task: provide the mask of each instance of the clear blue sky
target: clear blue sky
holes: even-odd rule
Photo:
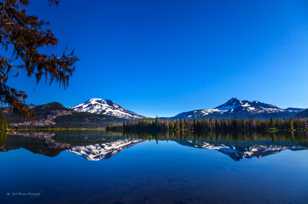
[[[207,0],[82,0],[61,0],[61,4],[56,8],[48,6],[47,0],[32,0],[31,13],[40,15],[51,23],[51,27],[59,38],[60,44],[56,51],[62,50],[66,47],[73,48],[80,59],[76,66],[76,71],[67,89],[58,89],[57,85],[50,86],[46,83],[36,84],[34,80],[23,76],[11,79],[10,84],[27,91],[29,95],[27,102],[37,104],[52,101],[59,101],[69,107],[92,97],[99,97],[111,99],[129,109],[148,116],[168,116],[193,109],[217,106],[232,97],[263,101],[285,107],[291,106],[308,107],[308,1],[284,0],[241,0]]]

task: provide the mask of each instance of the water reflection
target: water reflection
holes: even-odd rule
[[[62,151],[69,148],[70,146],[69,144],[58,142],[54,140],[54,138],[56,134],[54,133],[39,132],[33,133],[34,132],[30,133],[14,133],[10,135],[7,136],[0,147],[0,151],[2,152],[6,152],[8,151],[17,149],[22,148],[26,149],[34,153],[40,154],[52,157],[57,155]]]
[[[86,159],[96,161],[110,158],[125,149],[146,141],[153,140],[161,141],[166,140],[174,141],[178,144],[188,147],[217,151],[227,156],[236,161],[239,161],[243,159],[260,158],[287,150],[296,151],[308,149],[308,136],[268,135],[219,135],[193,136],[159,135],[124,135],[115,133],[89,132],[64,132],[60,133],[42,132],[30,133],[14,133],[6,137],[1,138],[0,151],[8,151],[20,148],[23,148],[35,153],[53,157],[58,155],[61,151],[69,151]]]
[[[224,143],[213,143],[205,141],[199,141],[197,144],[190,140],[179,141],[178,143],[184,145],[192,147],[218,151],[228,156],[234,160],[237,161],[244,159],[248,159],[256,157],[256,158],[260,158],[277,153],[285,150],[289,150],[294,151],[307,149],[308,147],[301,145],[294,144],[285,142],[259,142],[255,143],[249,142],[244,142],[238,143],[236,142],[232,143],[228,142]]]
[[[125,148],[131,147],[135,144],[142,142],[144,140],[138,139],[121,139],[112,142],[90,145],[82,146],[78,146],[70,148],[69,152],[70,151],[85,158],[89,160],[95,161],[109,158],[116,154]]]
[[[15,133],[6,137],[5,142],[0,145],[0,154],[2,182],[0,186],[0,203],[28,204],[39,203],[37,204],[56,203],[92,204],[101,203],[108,204],[123,203],[127,204],[144,203],[156,204],[161,203],[171,204],[180,203],[199,204],[203,203],[218,204],[224,203],[237,204],[249,204],[271,203],[288,204],[292,203],[301,204],[306,204],[308,199],[307,195],[308,183],[308,151],[299,151],[308,148],[308,136],[270,135],[208,135],[204,136],[162,135],[131,135],[113,134],[98,132],[61,132],[55,133]],[[40,194],[36,197],[18,196],[6,196],[15,192]]]

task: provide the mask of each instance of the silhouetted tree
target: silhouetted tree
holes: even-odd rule
[[[28,111],[27,106],[23,103],[27,95],[24,91],[17,90],[7,84],[9,78],[13,74],[17,76],[20,71],[25,71],[29,77],[34,77],[38,83],[43,78],[51,83],[55,81],[61,86],[66,87],[68,84],[69,79],[74,70],[74,65],[77,59],[73,52],[65,52],[60,56],[53,54],[43,52],[42,49],[47,46],[56,46],[58,41],[54,34],[47,26],[48,24],[35,16],[28,15],[26,10],[30,0],[0,0],[0,54],[0,102],[9,105],[23,113],[27,113]],[[59,4],[58,0],[49,0],[53,4]]]

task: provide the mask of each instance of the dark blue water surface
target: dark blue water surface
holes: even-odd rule
[[[271,203],[280,204],[308,204],[308,138],[299,140],[293,139],[273,140],[273,138],[251,139],[214,139],[188,137],[155,139],[143,138],[128,138],[124,136],[105,136],[98,132],[92,139],[92,135],[79,135],[76,140],[73,135],[39,136],[30,134],[9,136],[0,145],[1,178],[0,191],[0,204],[21,203],[49,203],[86,204],[91,203],[122,204],[126,203],[135,204],[142,203],[173,204],[214,203],[255,204]],[[113,148],[104,148],[108,146]]]

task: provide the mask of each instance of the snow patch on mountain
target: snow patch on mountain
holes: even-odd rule
[[[130,119],[136,119],[143,118],[143,116],[137,114],[124,108],[110,100],[108,100],[100,98],[93,98],[72,108],[74,111],[81,112],[87,112],[96,114],[100,114],[117,117],[117,118]]]
[[[213,113],[220,112],[220,110],[215,108],[216,109],[207,109],[201,110],[201,111],[203,115],[208,115]]]

